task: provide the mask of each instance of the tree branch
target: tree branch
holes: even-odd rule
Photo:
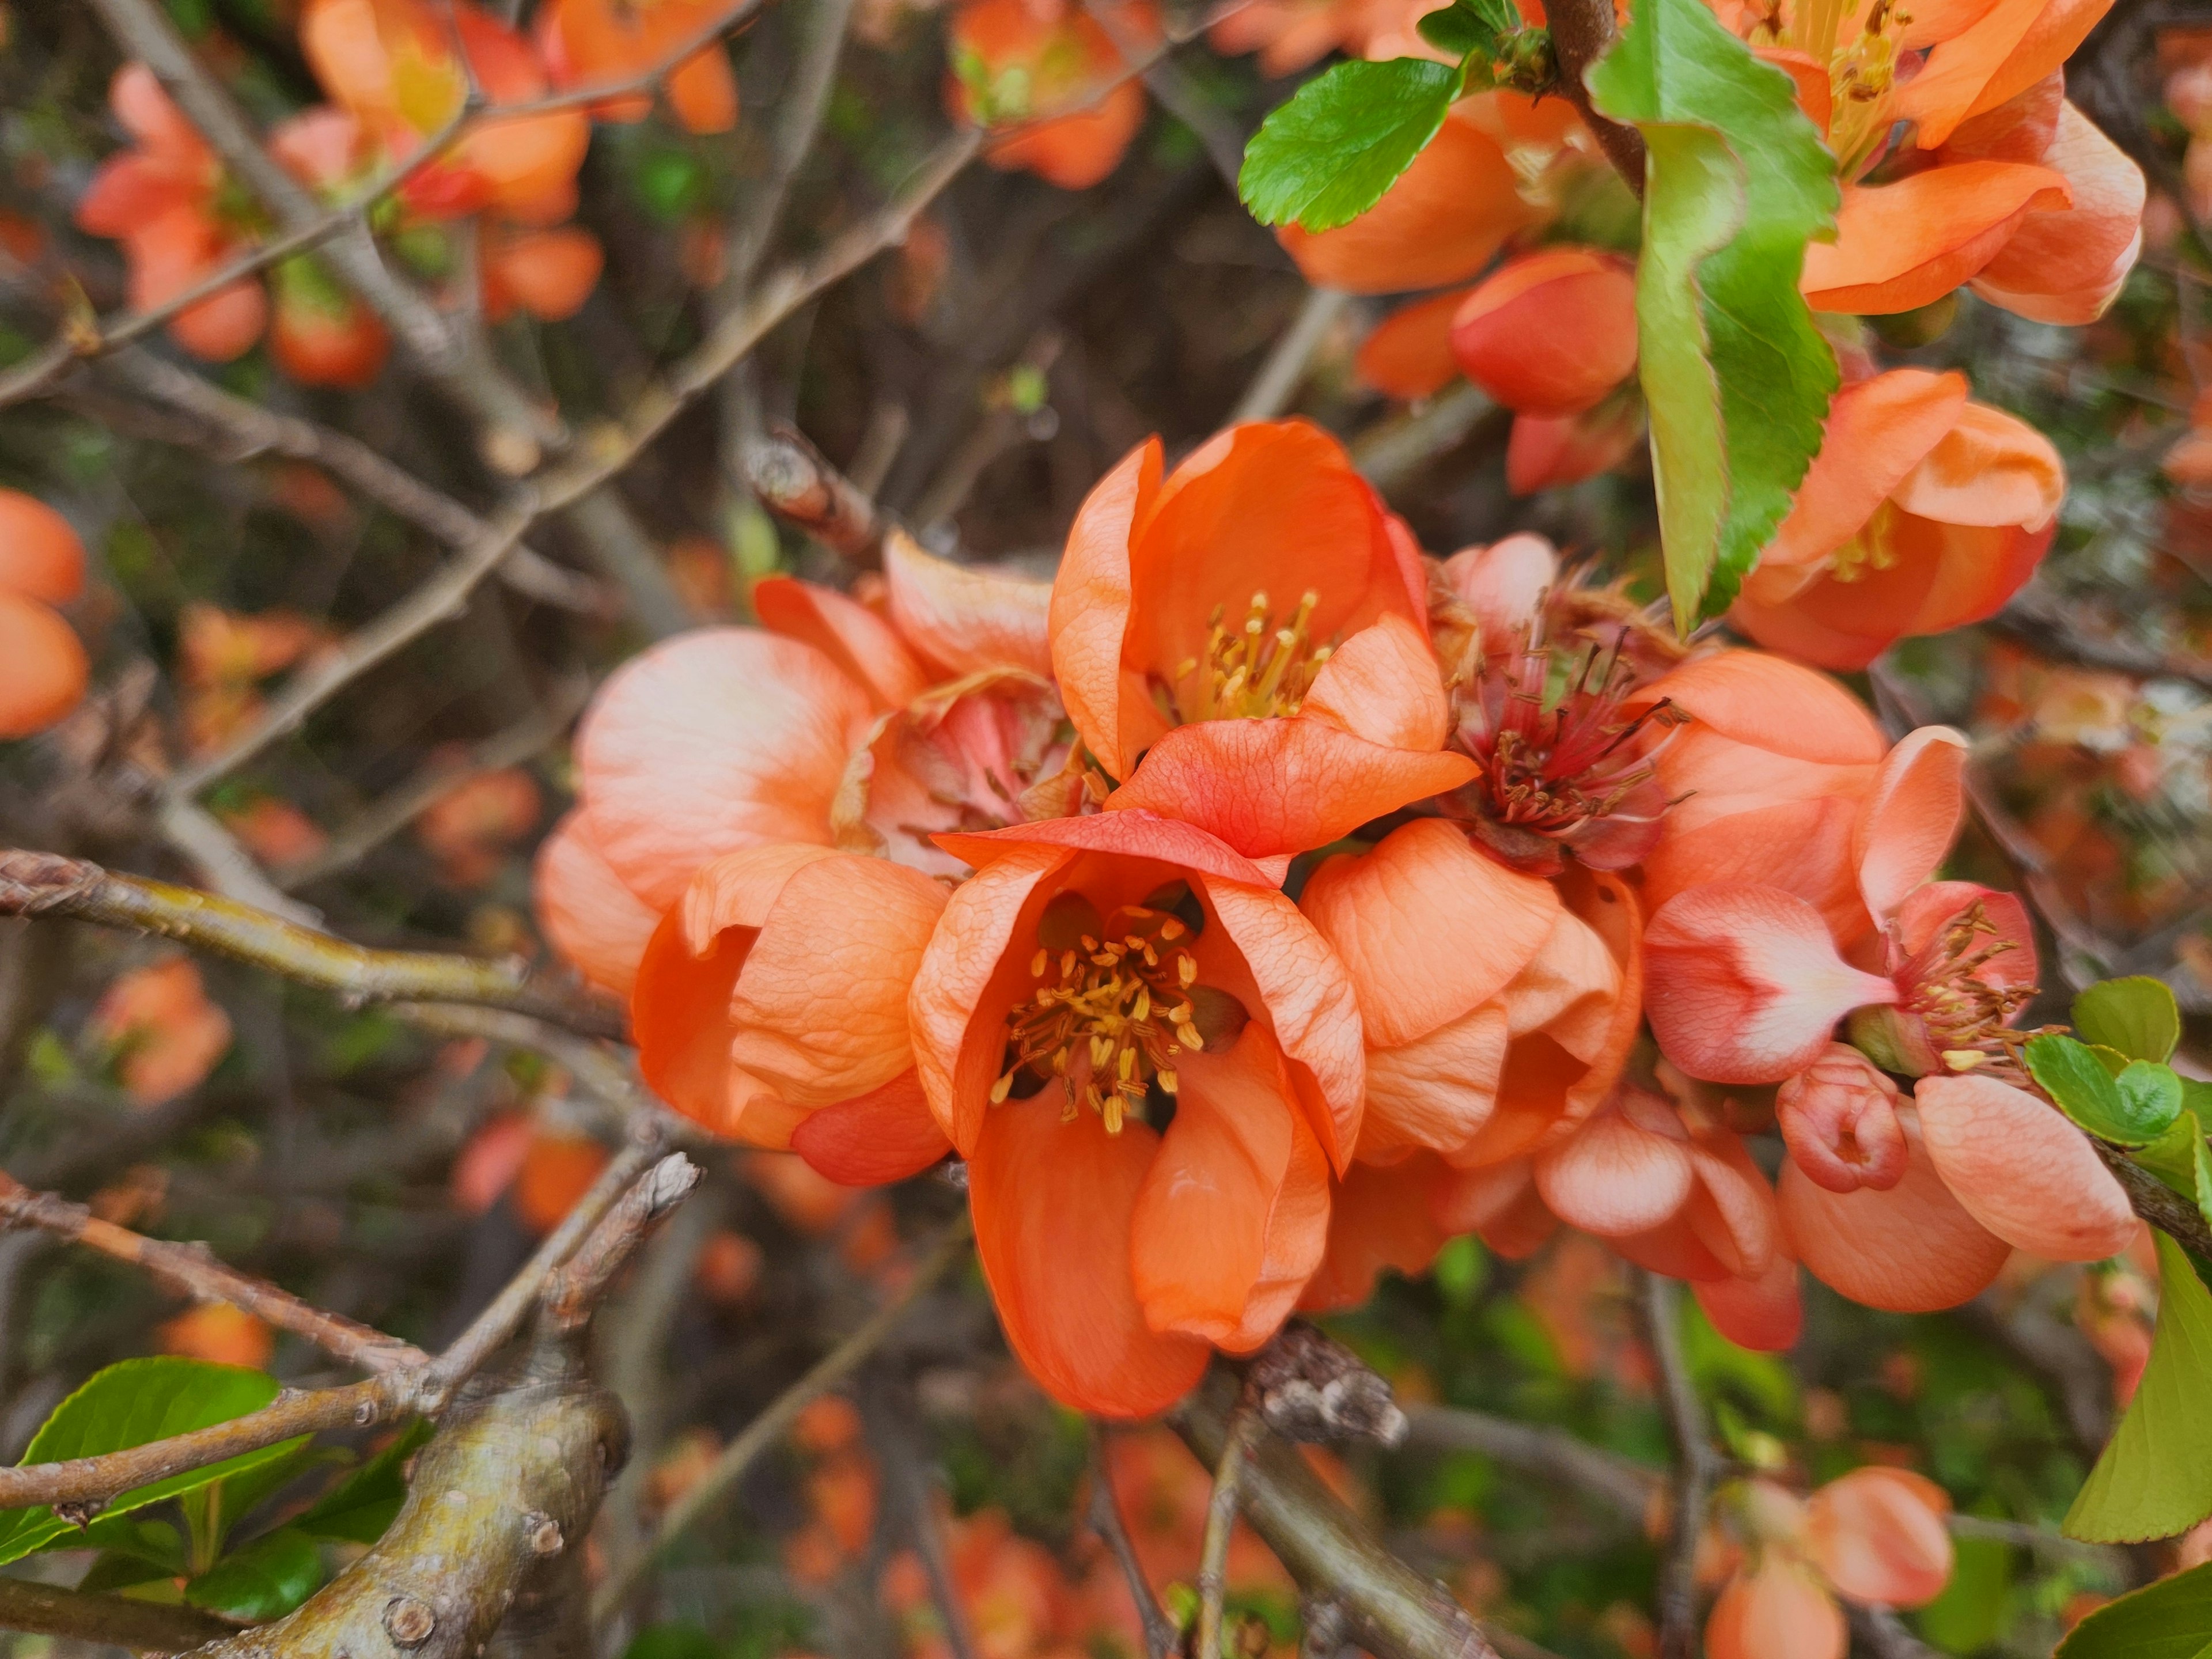
[[[1474,1451],[1509,1468],[1555,1477],[1632,1526],[1649,1528],[1666,1484],[1662,1474],[1583,1442],[1565,1430],[1526,1424],[1463,1409],[1418,1404],[1407,1407],[1410,1442],[1431,1448]]]
[[[762,505],[860,569],[881,566],[884,538],[890,523],[874,501],[835,467],[803,434],[789,426],[779,426],[765,439],[747,447],[744,458],[746,482]]]
[[[1720,1462],[1711,1448],[1705,1413],[1681,1349],[1677,1317],[1677,1285],[1664,1276],[1637,1268],[1641,1291],[1641,1311],[1662,1382],[1662,1400],[1677,1454],[1672,1488],[1669,1547],[1662,1568],[1658,1590],[1660,1659],[1693,1659],[1698,1650],[1696,1554]]]
[[[354,1004],[400,1000],[449,1001],[509,1009],[592,1036],[620,1037],[623,1019],[617,1006],[549,984],[519,961],[495,961],[453,955],[368,949],[209,893],[108,871],[85,861],[26,850],[0,850],[0,915],[64,916],[176,939],[335,993]]]
[[[1560,0],[1547,7],[1546,15],[1559,72],[1558,92],[1572,104],[1607,156],[1638,197],[1644,195],[1647,152],[1642,137],[1635,129],[1612,121],[1595,110],[1584,79],[1586,73],[1606,52],[1617,33],[1613,0]]]
[[[1236,1523],[1247,1462],[1265,1427],[1249,1400],[1241,1396],[1230,1417],[1213,1474],[1203,1532],[1196,1583],[1199,1603],[1193,1640],[1194,1659],[1226,1659],[1222,1643],[1228,1547]]]
[[[0,1577],[0,1629],[142,1651],[179,1652],[234,1633],[234,1627],[198,1608],[84,1593],[21,1579]]]
[[[2177,679],[2203,690],[2212,690],[2212,661],[2170,655],[2109,632],[2092,634],[2082,629],[2080,611],[2039,582],[2031,582],[1986,624],[2053,659],[2139,678]]]
[[[1137,1609],[1148,1659],[1167,1659],[1180,1648],[1180,1630],[1163,1608],[1144,1571],[1127,1528],[1112,1481],[1106,1449],[1105,1431],[1094,1421],[1091,1438],[1091,1492],[1087,1513],[1090,1525],[1107,1546],[1124,1578]]]

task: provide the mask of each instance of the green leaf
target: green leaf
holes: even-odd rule
[[[1949,1654],[1974,1654],[1996,1641],[2002,1631],[2011,1576],[2012,1547],[1999,1540],[1976,1537],[1959,1537],[1953,1540],[1954,1565],[1951,1576],[1939,1596],[1919,1608],[1913,1620],[1922,1637]]]
[[[368,1544],[376,1543],[396,1515],[407,1492],[404,1468],[407,1459],[431,1435],[431,1425],[419,1419],[367,1462],[344,1476],[290,1525],[315,1537]]]
[[[2179,1076],[2166,1066],[2146,1060],[2130,1060],[2113,1080],[2131,1121],[2157,1124],[2160,1132],[2178,1118],[2183,1108],[2184,1093]]]
[[[1821,441],[1822,423],[1839,378],[1833,357],[1798,289],[1807,240],[1832,235],[1838,198],[1834,159],[1796,103],[1792,82],[1721,26],[1703,0],[1636,0],[1620,40],[1586,77],[1601,112],[1640,129],[1648,149],[1644,240],[1637,283],[1640,379],[1649,409],[1666,574],[1678,632],[1725,609],[1782,518]]]
[[[2066,1516],[2063,1530],[2070,1537],[2101,1542],[2136,1542],[2178,1535],[2212,1513],[2212,1416],[2202,1409],[2212,1386],[2212,1299],[2184,1249],[2163,1233],[2154,1233],[2160,1272],[2160,1300],[2150,1358],[2128,1410]]]
[[[223,1559],[185,1586],[185,1599],[191,1605],[243,1620],[264,1621],[278,1618],[294,1610],[319,1588],[324,1578],[324,1564],[320,1550],[312,1539],[295,1528],[286,1527],[258,1539]]]
[[[1342,226],[1374,205],[1434,137],[1462,85],[1460,69],[1425,59],[1342,62],[1303,85],[1294,97],[1272,112],[1249,143],[1239,176],[1240,198],[1262,224],[1296,223],[1313,233]]]
[[[2182,1025],[2173,991],[2161,981],[2145,975],[2105,981],[2088,987],[2076,996],[2072,1006],[2072,1020],[2084,1042],[2108,1046],[2133,1059],[2162,1063],[2169,1059],[2178,1043]]]
[[[274,1399],[280,1387],[274,1378],[257,1370],[167,1356],[129,1359],[102,1370],[58,1406],[30,1442],[22,1462],[34,1464],[105,1454],[230,1420],[264,1407]],[[288,1456],[307,1439],[303,1436],[122,1493],[104,1505],[102,1518],[119,1516]],[[76,1529],[43,1507],[0,1511],[0,1564],[78,1536]]]
[[[2149,1170],[2168,1186],[2185,1196],[2194,1196],[2196,1190],[2196,1171],[2200,1155],[2191,1148],[2201,1146],[2204,1139],[2201,1119],[2192,1111],[2184,1111],[2168,1128],[2154,1141],[2132,1152],[2132,1159]]]
[[[2142,1062],[2133,1062],[2116,1079],[2087,1045],[2061,1034],[2042,1034],[2027,1041],[2023,1055],[2033,1077],[2072,1120],[2089,1133],[2118,1144],[2138,1147],[2155,1140],[2172,1125],[2181,1107],[2178,1085],[2169,1092],[2138,1073],[2132,1083],[2123,1082]]]
[[[2116,1600],[2084,1618],[2057,1648],[2052,1659],[2199,1659],[2212,1641],[2212,1564],[2176,1574]]]
[[[1486,26],[1470,6],[1456,4],[1423,15],[1417,21],[1418,31],[1427,43],[1462,59],[1478,51],[1488,52],[1495,50],[1496,32]]]

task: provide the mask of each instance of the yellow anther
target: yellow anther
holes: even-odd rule
[[[1048,952],[1040,946],[1033,957],[1030,966],[1031,977],[1042,978],[1045,971],[1048,960]]]
[[[1198,966],[1194,958],[1187,953],[1179,953],[1177,958],[1177,972],[1180,984],[1187,989],[1195,982],[1198,971]]]

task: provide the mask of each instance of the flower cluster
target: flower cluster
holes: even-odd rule
[[[1842,685],[1780,654],[1678,643],[1620,591],[1580,582],[1533,536],[1431,559],[1320,429],[1297,420],[1232,428],[1168,471],[1156,439],[1115,466],[1084,502],[1052,582],[945,562],[895,535],[882,573],[848,595],[778,576],[755,588],[758,625],[680,635],[635,660],[603,689],[580,734],[578,804],[541,853],[538,895],[545,933],[592,980],[629,996],[645,1076],[665,1100],[721,1135],[793,1152],[836,1182],[872,1185],[964,1158],[981,1261],[1012,1346],[1051,1394],[1084,1410],[1130,1417],[1164,1408],[1197,1380],[1212,1349],[1252,1352],[1295,1310],[1357,1303],[1384,1265],[1416,1272],[1459,1233],[1521,1255],[1563,1223],[1694,1289],[1717,1325],[1747,1345],[1787,1346],[1799,1323],[1796,1264],[1876,1306],[1948,1306],[1985,1285],[2010,1244],[2082,1260],[2124,1245],[2133,1218],[2085,1140],[2025,1084],[2014,1026],[2035,969],[2016,901],[1934,877],[1960,817],[1963,738],[1932,727],[1892,744]],[[1745,1144],[1771,1113],[1790,1152],[1778,1193]]]

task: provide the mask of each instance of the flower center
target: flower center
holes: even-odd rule
[[[1861,529],[1830,556],[1829,574],[1837,582],[1849,584],[1895,567],[1899,561],[1892,534],[1894,506],[1886,500]]]
[[[1297,713],[1320,671],[1334,653],[1334,643],[1314,644],[1309,631],[1319,595],[1309,589],[1288,624],[1277,625],[1265,591],[1254,593],[1243,623],[1233,629],[1224,625],[1223,608],[1215,607],[1203,656],[1187,659],[1177,670],[1171,686],[1154,683],[1153,697],[1168,718],[1180,724],[1209,720],[1290,715]]]
[[[1950,1071],[1961,1072],[1985,1067],[2008,1075],[2021,1069],[2016,1049],[2034,1033],[2013,1030],[2008,1022],[2035,998],[2037,988],[1996,984],[1982,972],[1991,962],[2019,948],[2013,940],[2002,937],[1988,918],[1984,903],[1977,901],[1961,911],[1896,975],[1906,994],[1904,1009],[1919,1018],[1929,1033],[1930,1044]]]
[[[1024,1073],[1040,1082],[1057,1077],[1066,1089],[1065,1121],[1084,1106],[1100,1113],[1109,1133],[1119,1133],[1127,1115],[1142,1115],[1147,1093],[1154,1083],[1169,1097],[1177,1092],[1176,1058],[1206,1047],[1197,1024],[1201,1000],[1222,995],[1196,985],[1198,962],[1184,944],[1193,937],[1190,927],[1168,908],[1122,906],[1103,919],[1088,899],[1070,891],[1054,899],[1039,921],[1039,944],[1029,967],[1036,988],[1010,1012],[1007,1023],[1007,1065],[991,1091],[994,1104],[1006,1100]]]

